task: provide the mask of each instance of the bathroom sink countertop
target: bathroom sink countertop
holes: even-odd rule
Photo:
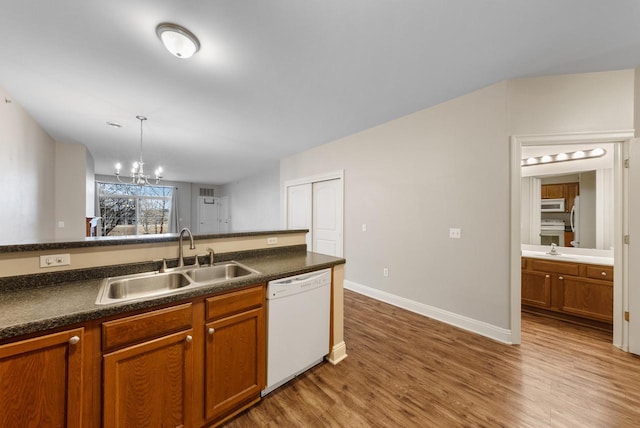
[[[522,250],[521,253],[522,257],[536,258],[561,262],[567,262],[591,264],[612,266],[614,263],[613,257],[594,256],[588,255],[563,253],[561,248],[558,249],[558,254],[554,255],[548,254],[547,252],[541,251]]]
[[[344,259],[303,251],[296,251],[238,258],[234,259],[260,273],[249,277],[241,277],[220,283],[194,287],[187,287],[171,293],[150,298],[106,305],[96,305],[95,302],[103,279],[86,280],[48,286],[44,284],[39,287],[0,291],[0,340],[91,320],[166,304],[218,293],[243,287],[248,285],[262,283],[275,279],[330,267],[345,263]]]

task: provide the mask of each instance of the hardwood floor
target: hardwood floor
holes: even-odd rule
[[[225,427],[560,427],[640,427],[640,359],[612,347],[610,334],[526,313],[522,314],[522,346],[508,346],[345,290],[345,338],[349,357],[337,366],[325,362],[265,397],[261,403],[227,423]]]

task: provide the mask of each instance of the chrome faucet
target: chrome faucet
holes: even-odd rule
[[[183,251],[183,235],[185,231],[189,236],[190,242],[190,249],[192,250],[196,249],[194,242],[193,236],[191,232],[188,228],[184,228],[180,230],[179,241],[178,265],[179,268],[184,266]]]

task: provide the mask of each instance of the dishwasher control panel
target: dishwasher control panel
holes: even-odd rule
[[[267,299],[275,299],[298,293],[302,291],[316,288],[331,284],[331,269],[326,269],[319,271],[311,272],[277,280],[269,281],[267,289]]]

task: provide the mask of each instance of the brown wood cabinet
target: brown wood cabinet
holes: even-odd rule
[[[570,213],[574,205],[575,197],[579,195],[579,183],[575,182],[573,183],[568,183],[564,184],[563,188],[565,201],[565,212]]]
[[[541,199],[557,199],[564,198],[564,184],[548,184],[541,186]]]
[[[522,288],[521,294],[522,304],[537,306],[547,308],[551,307],[551,276],[549,273],[539,272],[530,272],[522,270],[521,284]]]
[[[171,427],[219,424],[258,401],[266,380],[266,364],[265,285],[255,286],[149,312],[104,322],[102,326],[103,370],[103,426],[108,427]]]
[[[132,314],[116,315],[108,319],[85,322],[81,327],[0,345],[0,428],[53,426],[60,427],[102,426],[107,427],[196,427],[218,425],[259,401],[266,382],[266,355],[265,284],[259,284],[237,290]]]
[[[221,421],[237,413],[260,399],[260,391],[265,388],[266,352],[266,328],[264,311],[265,297],[265,286],[261,286],[208,298],[205,302],[206,310],[205,371],[205,418],[209,421]]]
[[[564,246],[567,247],[573,247],[573,245],[571,245],[571,243],[574,239],[575,235],[574,232],[566,232],[565,230],[564,235]]]
[[[548,314],[560,314],[569,316],[562,318],[572,321],[588,320],[596,322],[589,324],[598,327],[602,327],[598,323],[609,326],[613,321],[613,270],[611,266],[605,266],[566,262],[560,262],[531,258],[523,258],[522,265],[522,289],[521,296],[523,309],[542,309]]]
[[[191,417],[193,386],[193,329],[191,328],[192,308],[190,303],[103,323],[103,345],[108,349],[124,344],[131,345],[124,348],[103,355],[103,423],[105,427],[184,427],[191,426]],[[173,333],[168,333],[177,329],[180,331]]]
[[[0,427],[82,427],[82,418],[83,406],[87,405],[83,392],[83,376],[85,372],[84,347],[84,328],[78,328],[0,346]]]

